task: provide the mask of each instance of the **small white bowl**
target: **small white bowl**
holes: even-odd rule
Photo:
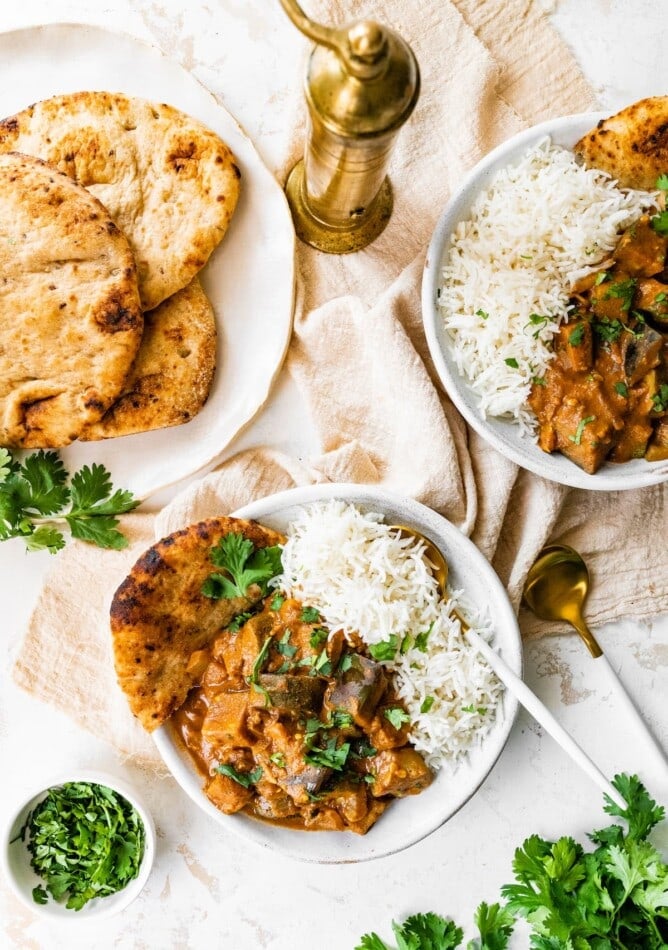
[[[225,829],[257,844],[302,861],[325,864],[361,862],[399,852],[426,837],[451,818],[481,787],[504,748],[518,710],[517,700],[506,690],[501,712],[485,739],[471,750],[452,775],[442,770],[431,785],[419,795],[406,797],[393,803],[370,830],[362,836],[348,832],[295,830],[276,823],[261,821],[243,813],[227,815],[219,811],[203,792],[204,781],[187,752],[174,736],[168,724],[155,731],[153,737],[162,758],[175,779],[198,806]],[[288,490],[254,502],[235,512],[235,516],[254,520],[283,533],[304,505],[336,498],[356,505],[363,511],[381,512],[387,524],[403,524],[413,526],[436,543],[448,562],[451,588],[463,590],[467,600],[493,621],[495,647],[518,675],[522,674],[523,656],[518,623],[504,587],[489,563],[473,543],[453,525],[437,513],[412,499],[395,495],[375,487],[349,484],[320,484]]]
[[[150,814],[135,790],[124,781],[104,772],[84,770],[58,777],[28,795],[16,809],[4,826],[0,856],[2,870],[13,892],[22,903],[37,915],[56,921],[66,922],[108,918],[122,911],[138,896],[145,884],[152,868],[155,852],[155,828]],[[138,875],[121,890],[112,895],[91,900],[79,911],[70,910],[50,897],[47,904],[37,904],[32,897],[33,888],[46,882],[35,873],[30,864],[31,856],[26,844],[18,836],[31,810],[45,797],[50,789],[70,782],[88,782],[106,786],[119,793],[135,808],[144,825],[145,837],[144,853]]]
[[[595,126],[603,113],[574,115],[549,120],[519,133],[493,150],[474,167],[457,192],[452,195],[438,222],[428,249],[422,284],[422,313],[425,332],[433,362],[443,387],[469,425],[501,454],[522,467],[542,477],[564,485],[592,490],[608,491],[639,488],[668,481],[668,461],[647,462],[643,459],[635,459],[622,464],[605,463],[593,476],[559,453],[546,454],[530,438],[521,436],[517,424],[507,419],[491,417],[483,418],[479,410],[479,399],[468,382],[459,372],[453,357],[451,340],[446,332],[438,300],[443,260],[449,249],[451,235],[459,223],[468,217],[473,203],[479,192],[487,188],[497,171],[516,162],[541,139],[549,134],[554,144],[571,149],[583,135]]]

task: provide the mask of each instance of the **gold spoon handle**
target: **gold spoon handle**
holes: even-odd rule
[[[589,651],[593,658],[597,658],[603,656],[603,651],[592,633],[586,624],[579,610],[568,611],[564,609],[563,614],[564,618],[577,630],[581,638],[585,643]]]

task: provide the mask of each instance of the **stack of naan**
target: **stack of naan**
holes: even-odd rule
[[[73,442],[119,436],[188,422],[208,398],[215,370],[216,328],[214,313],[197,277],[226,232],[238,200],[240,173],[232,153],[222,140],[202,124],[170,106],[104,92],[84,92],[52,98],[0,122],[0,445],[19,448],[60,447]]]

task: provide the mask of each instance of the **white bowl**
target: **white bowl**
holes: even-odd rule
[[[17,898],[36,915],[63,922],[98,920],[112,916],[123,910],[139,895],[147,880],[153,864],[156,838],[154,825],[150,814],[136,791],[123,780],[103,772],[83,770],[59,776],[29,794],[16,809],[4,827],[0,857],[3,873]],[[50,897],[47,904],[37,904],[32,897],[32,889],[38,885],[44,885],[44,880],[35,873],[30,864],[31,856],[25,843],[17,837],[31,810],[44,798],[50,789],[69,782],[88,782],[106,786],[119,793],[136,809],[144,825],[145,835],[144,853],[138,875],[121,890],[106,897],[91,900],[79,911],[70,910]]]
[[[509,420],[490,417],[486,419],[480,415],[478,398],[465,378],[461,376],[451,354],[451,341],[445,330],[437,298],[444,256],[448,251],[451,234],[459,222],[468,217],[472,203],[480,191],[487,188],[494,174],[503,167],[518,161],[539,140],[549,134],[554,144],[570,148],[604,116],[597,113],[576,115],[549,120],[524,131],[506,141],[491,152],[474,168],[450,200],[439,220],[428,249],[422,284],[422,314],[429,349],[442,385],[466,421],[491,445],[510,460],[542,477],[562,484],[586,489],[606,491],[637,488],[660,483],[668,479],[668,461],[647,462],[643,459],[635,459],[622,464],[607,463],[594,475],[587,474],[562,454],[545,454],[529,437],[520,437],[518,425]]]
[[[260,821],[241,813],[230,816],[222,814],[202,792],[203,780],[186,752],[174,737],[168,725],[154,732],[155,742],[168,769],[193,801],[225,829],[262,846],[274,849],[298,860],[321,863],[350,863],[377,858],[405,849],[439,828],[480,788],[504,747],[517,712],[517,700],[505,693],[501,713],[485,741],[469,754],[452,777],[441,771],[431,786],[419,795],[394,802],[365,836],[342,832],[303,832]],[[303,505],[334,498],[354,503],[362,510],[381,512],[389,523],[412,525],[434,541],[449,562],[451,588],[464,590],[469,600],[494,620],[495,645],[518,674],[522,671],[522,646],[517,620],[502,584],[488,562],[469,539],[442,517],[421,504],[368,486],[331,484],[297,488],[262,499],[235,512],[237,516],[257,521],[279,531],[284,531]]]

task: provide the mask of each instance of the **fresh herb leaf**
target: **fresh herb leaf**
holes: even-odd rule
[[[326,642],[329,636],[329,632],[325,627],[313,628],[309,641],[311,648],[316,649],[322,644]]]
[[[489,318],[489,313],[485,311],[482,309],[478,309],[475,313],[475,315],[480,317],[481,319],[486,320]]]
[[[668,211],[664,210],[650,219],[650,224],[657,234],[668,235]]]
[[[599,286],[605,281],[610,279],[610,275],[607,271],[603,270],[598,272],[595,279],[594,285]]]
[[[401,925],[393,921],[392,926],[398,945],[398,950],[454,950],[459,947],[463,938],[463,932],[453,921],[443,918],[433,912],[411,915]]]
[[[461,711],[464,712],[469,713],[473,713],[477,710],[475,710],[475,706],[472,704],[468,704],[470,705],[461,706]]]
[[[520,368],[517,359],[514,357],[510,357],[505,359],[504,361],[506,365],[512,368],[516,369]]]
[[[350,742],[345,742],[337,747],[337,741],[335,737],[327,741],[324,748],[313,748],[304,754],[304,760],[310,764],[327,768],[330,768],[335,771],[343,771],[350,751]]]
[[[258,767],[249,773],[243,773],[239,771],[231,765],[227,764],[220,764],[215,767],[215,771],[226,776],[247,789],[256,784],[262,778],[263,772],[262,768]]]
[[[569,436],[569,440],[575,444],[580,446],[585,427],[596,419],[596,417],[592,415],[581,419],[578,423],[575,434],[573,436]]]
[[[326,649],[323,649],[313,664],[312,670],[312,674],[315,675],[329,676],[332,671],[332,664],[328,657]]]
[[[543,387],[547,385],[546,380],[544,377],[533,376],[532,378],[532,382],[536,385],[543,386]]]
[[[469,942],[466,950],[506,950],[514,928],[515,919],[511,913],[497,903],[489,905],[483,901],[476,910],[474,920],[480,934],[480,938]]]
[[[529,315],[529,320],[524,329],[528,327],[534,327],[535,329],[532,335],[534,339],[538,339],[542,330],[547,326],[550,320],[549,316],[533,313]]]
[[[354,720],[352,715],[344,709],[335,709],[332,714],[331,719],[331,726],[334,728],[348,728],[354,726]]]
[[[403,724],[410,722],[410,717],[402,707],[390,707],[383,712],[385,717],[395,729],[400,730]]]
[[[305,623],[316,623],[320,622],[321,618],[319,611],[315,607],[307,606],[302,608],[299,620]]]
[[[568,337],[568,343],[573,346],[577,346],[581,345],[584,339],[585,327],[584,323],[581,323],[571,331]]]
[[[655,303],[662,303],[668,300],[668,292],[661,291],[655,295],[654,300]]]
[[[593,321],[592,326],[594,331],[604,343],[612,343],[617,341],[624,330],[624,325],[617,319],[611,321],[607,318],[601,318]]]
[[[71,782],[50,789],[45,797],[29,814],[21,830],[21,834],[31,855],[31,866],[45,883],[33,889],[33,899],[38,903],[47,903],[48,893],[57,901],[66,900],[66,909],[80,910],[90,899],[105,897],[123,889],[138,874],[144,851],[145,833],[141,819],[132,805],[122,796],[108,787],[94,783]]]
[[[435,697],[431,695],[426,696],[421,705],[420,710],[421,713],[428,713],[432,707],[435,701]]]
[[[354,744],[354,748],[352,753],[352,757],[357,758],[368,758],[377,754],[377,749],[365,740],[363,739],[358,741]]]
[[[201,589],[204,595],[213,599],[245,597],[250,586],[257,584],[264,595],[271,579],[281,573],[281,547],[277,545],[264,548],[256,548],[251,540],[238,533],[230,532],[221,538],[210,552],[210,558],[214,565],[228,573],[212,573],[204,582]]]
[[[119,523],[118,516],[135,508],[140,503],[130,492],[122,490],[113,491],[109,472],[101,465],[84,466],[73,475],[68,486],[68,473],[57,453],[40,450],[28,456],[19,464],[7,449],[1,449],[0,456],[0,541],[22,536],[28,551],[47,550],[53,554],[64,546],[65,540],[61,526],[69,526],[71,536],[104,548],[119,549],[127,546],[127,540],[117,527]]]
[[[281,655],[291,659],[297,653],[297,647],[289,643],[291,632],[290,630],[286,630],[282,637],[276,644],[276,648]]]
[[[345,653],[341,658],[339,662],[338,669],[339,672],[347,672],[352,666],[353,662],[353,658],[351,654]]]
[[[262,647],[255,660],[250,675],[246,679],[247,683],[257,691],[263,694],[265,698],[265,707],[271,706],[272,702],[268,691],[259,682],[259,676],[271,645],[274,641],[270,635],[265,640]]]
[[[629,278],[626,280],[612,283],[606,292],[603,296],[604,300],[613,298],[622,300],[620,307],[622,311],[626,311],[630,310],[637,282],[636,278]]]
[[[652,397],[653,409],[657,412],[663,412],[668,410],[668,384],[661,384],[657,392]]]
[[[234,616],[231,622],[227,626],[227,630],[232,633],[237,633],[253,615],[253,611],[245,611]]]
[[[391,634],[387,640],[374,644],[368,646],[369,652],[373,658],[378,661],[389,661],[393,660],[400,645],[399,638],[397,634]]]
[[[428,639],[433,629],[434,623],[432,622],[427,630],[416,634],[414,648],[421,652],[426,653],[428,649],[427,642],[428,644]]]
[[[390,950],[387,946],[376,933],[372,932],[362,936],[359,943],[354,950]]]
[[[272,611],[279,611],[286,599],[286,597],[281,593],[277,593],[273,595],[273,596],[269,606]]]
[[[628,398],[629,393],[627,384],[622,381],[619,381],[614,384],[614,388],[617,394],[625,398]]]
[[[664,191],[668,191],[668,174],[664,173],[659,176],[656,182],[656,189]]]
[[[280,768],[286,768],[286,760],[284,754],[280,752],[276,752],[270,756],[270,761],[275,765]]]

